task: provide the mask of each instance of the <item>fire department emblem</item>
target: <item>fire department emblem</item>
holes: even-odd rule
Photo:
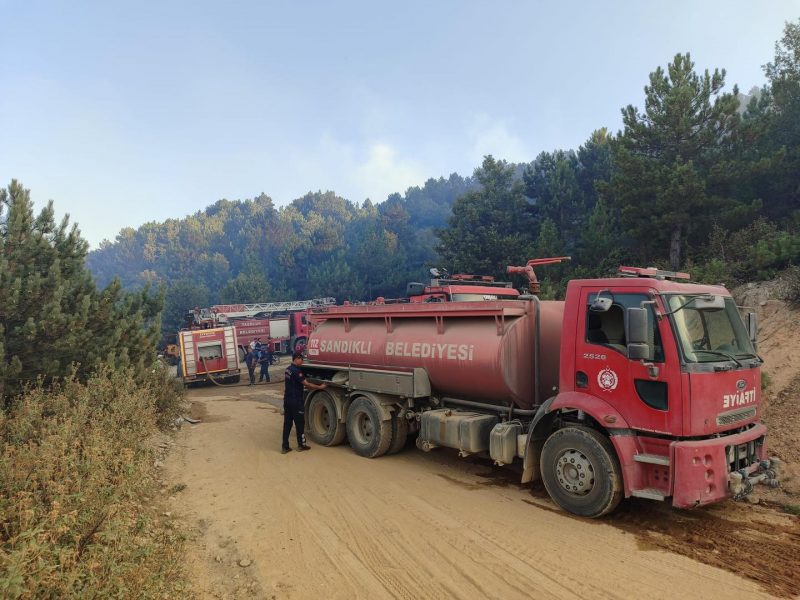
[[[614,371],[607,367],[598,373],[597,380],[600,387],[603,391],[612,391],[618,386],[618,376]]]

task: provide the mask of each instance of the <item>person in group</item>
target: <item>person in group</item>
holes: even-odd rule
[[[251,351],[256,349],[257,340],[255,337],[249,344],[249,348]]]
[[[259,363],[261,367],[259,379],[259,383],[266,379],[267,382],[271,382],[269,371],[269,367],[272,360],[272,354],[267,345],[263,345],[259,352]]]
[[[291,449],[289,445],[289,438],[293,423],[296,431],[298,451],[303,451],[311,449],[306,443],[304,432],[304,399],[303,394],[304,388],[320,390],[326,388],[328,384],[316,384],[309,382],[301,369],[303,362],[303,354],[295,351],[292,356],[292,361],[285,371],[284,412],[284,422],[282,444],[282,454],[288,453]]]
[[[257,353],[255,349],[251,347],[247,353],[245,357],[245,362],[248,370],[249,378],[249,386],[255,385],[255,370],[258,363],[258,358]]]

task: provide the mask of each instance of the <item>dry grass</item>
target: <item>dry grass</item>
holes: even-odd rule
[[[160,372],[153,372],[146,381],[134,383],[126,373],[102,371],[85,385],[70,380],[51,390],[33,388],[13,402],[6,412],[0,414],[0,598],[174,598],[186,595],[180,566],[183,538],[160,514],[153,452],[150,442],[159,420],[165,423],[181,404]]]

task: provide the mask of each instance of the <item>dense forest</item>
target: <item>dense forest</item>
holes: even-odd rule
[[[224,302],[334,296],[340,300],[402,295],[406,281],[424,279],[426,266],[441,265],[451,270],[502,275],[505,267],[536,256],[571,255],[572,263],[543,270],[546,295],[558,296],[568,278],[607,274],[624,262],[689,270],[696,280],[731,283],[768,276],[800,260],[800,21],[787,24],[771,61],[763,67],[768,83],[746,95],[727,83],[724,69],[698,72],[689,54],[681,54],[649,75],[641,100],[622,109],[623,127],[616,135],[600,127],[579,148],[544,152],[527,164],[509,164],[488,155],[471,177],[435,178],[376,204],[369,200],[355,203],[330,192],[312,192],[279,209],[265,193],[246,201],[222,200],[190,217],[121,230],[114,242],[105,242],[88,256],[88,264],[101,285],[118,276],[126,288],[164,285],[166,296],[164,331],[174,331],[185,308]]]

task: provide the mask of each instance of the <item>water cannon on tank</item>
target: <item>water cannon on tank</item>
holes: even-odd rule
[[[538,294],[541,290],[540,283],[534,270],[535,267],[551,264],[557,264],[562,262],[571,260],[571,257],[553,257],[532,259],[527,262],[525,266],[508,266],[506,271],[510,274],[521,274],[527,276],[529,290],[531,294]]]

